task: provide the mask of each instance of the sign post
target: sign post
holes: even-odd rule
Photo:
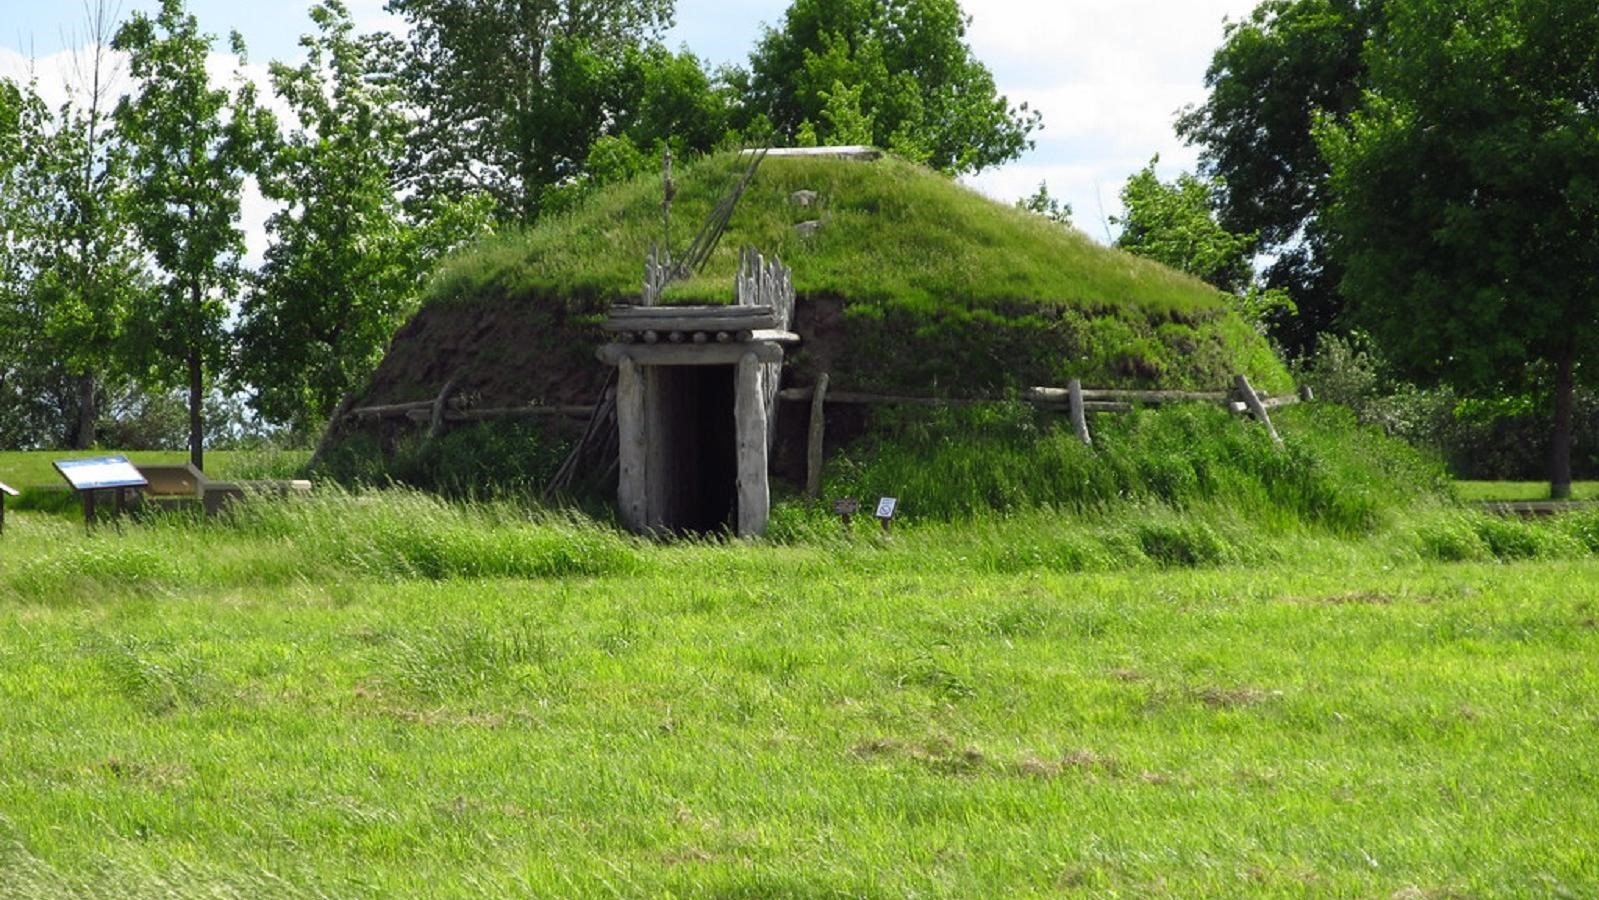
[[[3,535],[5,522],[5,507],[7,498],[19,496],[19,492],[3,482],[0,482],[0,535]]]
[[[892,521],[897,509],[897,498],[889,497],[884,497],[879,500],[875,515],[880,522],[885,533],[890,532]]]
[[[124,455],[83,459],[54,461],[53,465],[82,500],[86,527],[92,527],[96,522],[96,491],[113,489],[118,516],[125,511],[125,489],[146,487],[148,482]]]
[[[852,498],[845,498],[834,501],[834,512],[841,517],[844,526],[847,533],[851,525],[853,515],[859,511],[859,501]]]

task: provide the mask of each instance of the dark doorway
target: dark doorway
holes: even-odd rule
[[[734,367],[729,365],[709,366],[655,366],[648,369],[650,403],[648,481],[652,509],[659,511],[658,527],[680,534],[712,534],[732,528],[736,520],[737,451],[734,412]]]

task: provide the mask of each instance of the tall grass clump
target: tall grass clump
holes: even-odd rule
[[[394,488],[382,491],[352,492],[330,489],[296,502],[240,504],[232,515],[230,528],[291,543],[311,557],[341,569],[369,575],[439,579],[455,577],[513,577],[536,578],[617,574],[633,570],[637,566],[636,551],[629,538],[580,516],[528,510],[507,501],[458,503],[410,489]]]
[[[460,498],[536,493],[552,478],[570,450],[570,440],[554,434],[541,423],[504,421],[478,423],[452,430],[435,439],[413,434],[402,439],[387,453],[373,434],[355,434],[334,445],[319,463],[313,476],[360,488],[398,485]]]
[[[1446,482],[1440,469],[1413,450],[1355,422],[1346,410],[1315,406],[1286,411],[1278,419],[1287,446],[1277,449],[1261,427],[1235,419],[1218,406],[1191,404],[1094,419],[1094,448],[1083,446],[1063,420],[1017,403],[925,412],[889,411],[878,416],[871,435],[832,464],[828,486],[830,496],[898,496],[906,515],[950,521],[1048,507],[1079,513],[1103,513],[1128,504],[1159,504],[1179,511],[1224,504],[1235,516],[1261,523],[1305,523],[1346,535],[1369,534],[1412,503],[1445,495]],[[1156,535],[1140,542],[1150,550],[1166,543]]]
[[[639,568],[639,549],[634,539],[582,515],[533,510],[507,501],[458,502],[404,488],[355,492],[324,486],[308,498],[263,497],[230,506],[225,516],[207,520],[193,510],[153,511],[89,533],[66,517],[30,518],[29,528],[49,532],[35,535],[28,552],[0,558],[0,598],[9,595],[63,603],[82,603],[116,591],[158,594],[193,583],[217,586],[310,583],[354,577],[385,579],[518,578],[539,579],[627,574]]]

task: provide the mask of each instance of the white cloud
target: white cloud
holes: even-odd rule
[[[94,48],[90,45],[33,59],[0,46],[0,77],[22,82],[33,80],[41,97],[54,111],[70,99],[82,98],[87,89],[82,76],[92,58]],[[274,112],[283,123],[295,120],[287,106],[273,94],[267,65],[252,63],[241,67],[235,54],[214,52],[206,59],[206,70],[213,85],[231,91],[242,77],[256,84],[258,101]],[[262,263],[267,245],[265,222],[277,206],[262,196],[253,179],[248,179],[242,203],[240,225],[245,234],[247,250],[242,262],[253,269]],[[125,54],[108,50],[101,70],[112,78],[108,83],[106,107],[112,107],[133,89]]]

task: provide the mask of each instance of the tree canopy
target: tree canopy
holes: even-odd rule
[[[1393,360],[1414,377],[1444,381],[1468,392],[1541,382],[1554,388],[1554,445],[1550,474],[1555,497],[1569,494],[1572,391],[1577,378],[1592,378],[1599,358],[1599,14],[1599,7],[1576,0],[1390,0],[1386,32],[1369,46],[1370,91],[1347,127],[1328,117],[1319,140],[1331,163],[1333,203],[1327,213],[1337,256],[1346,269],[1341,285],[1358,318],[1378,337]]]
[[[671,0],[389,0],[388,9],[405,17],[413,29],[398,72],[416,112],[405,169],[407,188],[417,197],[458,196],[483,190],[495,198],[502,219],[529,222],[587,175],[590,154],[602,138],[625,135],[630,144],[647,146],[673,132],[697,142],[719,140],[720,111],[704,100],[711,96],[708,79],[685,71],[693,57],[676,57],[658,48],[658,36],[670,17]]]
[[[128,53],[135,89],[115,110],[116,123],[130,150],[130,212],[139,240],[158,268],[158,284],[128,316],[138,372],[155,384],[185,386],[189,392],[191,462],[203,469],[205,373],[221,371],[231,360],[231,347],[225,323],[241,277],[239,262],[245,243],[238,223],[244,175],[258,164],[261,140],[277,127],[269,115],[256,104],[253,86],[243,80],[232,94],[212,86],[205,65],[213,44],[180,0],[164,0],[155,18],[138,12],[118,30],[113,46]],[[232,48],[242,56],[243,44],[235,34]]]
[[[997,90],[991,73],[973,54],[965,39],[970,20],[955,0],[794,0],[780,27],[768,30],[751,56],[750,101],[746,117],[761,116],[780,136],[794,141],[807,134],[822,142],[872,144],[953,174],[973,173],[1013,160],[1032,145],[1030,135],[1041,127],[1041,116],[1024,105],[1014,109]]]
[[[1320,214],[1326,205],[1328,166],[1312,134],[1318,114],[1343,123],[1359,103],[1367,83],[1364,49],[1372,36],[1380,31],[1385,0],[1265,0],[1244,20],[1230,24],[1206,74],[1207,100],[1178,119],[1178,135],[1201,147],[1201,174],[1222,180],[1218,197],[1221,225],[1234,233],[1259,235],[1259,250],[1274,259],[1265,274],[1267,285],[1288,290],[1297,306],[1298,315],[1275,322],[1274,334],[1291,352],[1308,352],[1321,332],[1337,329],[1343,302],[1338,290],[1340,270],[1328,251],[1329,237]]]

